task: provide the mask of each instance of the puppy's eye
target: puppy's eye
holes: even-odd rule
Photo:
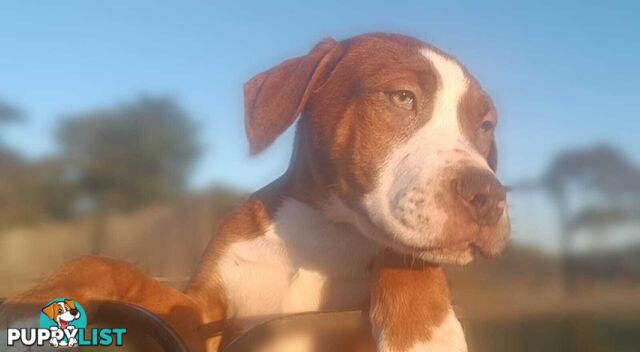
[[[483,132],[487,133],[492,132],[495,128],[495,123],[490,121],[483,121],[480,127]]]
[[[388,94],[391,101],[397,106],[407,110],[411,110],[414,108],[415,100],[415,95],[411,92],[407,90],[401,90],[397,91],[393,91]]]
[[[60,307],[58,310],[58,313],[63,313],[63,311]]]

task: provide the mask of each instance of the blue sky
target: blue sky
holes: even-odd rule
[[[328,35],[338,39],[369,31],[388,31],[409,34],[430,42],[459,58],[471,70],[494,98],[502,119],[499,134],[501,175],[507,183],[541,174],[555,153],[565,148],[603,141],[614,142],[636,159],[640,159],[640,75],[639,4],[618,2],[555,1],[501,2],[411,1],[323,1],[316,4],[303,1],[234,2],[80,1],[16,1],[0,6],[0,97],[25,109],[30,120],[2,131],[6,142],[34,159],[56,151],[53,133],[61,115],[130,100],[142,93],[172,94],[197,120],[205,153],[195,168],[191,183],[194,189],[221,182],[252,191],[271,180],[286,168],[292,139],[290,132],[265,154],[250,159],[242,125],[242,84],[254,74],[271,67],[285,59],[306,53],[315,43]]]

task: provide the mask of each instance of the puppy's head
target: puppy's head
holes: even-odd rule
[[[76,309],[74,300],[65,300],[60,302],[54,302],[48,305],[42,309],[42,312],[53,321],[57,322],[65,330],[69,322],[78,319],[80,316],[80,312]]]
[[[463,66],[445,53],[413,38],[386,34],[367,34],[338,43],[330,39],[321,42],[306,56],[290,60],[252,79],[245,87],[245,123],[252,152],[257,153],[267,147],[302,113],[298,131],[296,158],[309,174],[312,186],[325,198],[322,205],[328,215],[336,220],[349,222],[357,226],[363,234],[388,247],[438,263],[467,263],[477,252],[490,257],[499,253],[506,243],[510,229],[504,188],[496,178],[497,155],[494,137],[497,115],[491,99]]]

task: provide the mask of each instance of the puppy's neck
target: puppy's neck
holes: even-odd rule
[[[307,134],[303,121],[297,124],[293,151],[289,166],[286,172],[273,184],[267,187],[275,187],[277,192],[282,196],[295,199],[314,208],[319,208],[331,195],[333,188],[335,187],[334,170],[316,150],[310,145],[311,141]]]

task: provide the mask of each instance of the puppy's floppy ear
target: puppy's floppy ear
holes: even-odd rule
[[[75,306],[75,301],[73,300],[64,300],[64,302],[68,305],[70,309],[76,309]]]
[[[258,74],[245,84],[244,88],[245,102],[245,127],[250,146],[250,153],[254,155],[264,150],[293,123],[303,110],[310,95],[320,78],[324,76],[333,65],[337,56],[339,45],[334,39],[327,38],[315,46],[311,52],[305,56],[292,59],[286,61],[268,71]]]
[[[57,306],[58,306],[56,302],[54,302],[49,305],[43,308],[42,311],[50,320],[54,320],[55,317],[57,312]]]
[[[489,167],[495,172],[497,171],[497,167],[498,159],[496,142],[494,140],[491,145],[490,151],[487,160]]]

